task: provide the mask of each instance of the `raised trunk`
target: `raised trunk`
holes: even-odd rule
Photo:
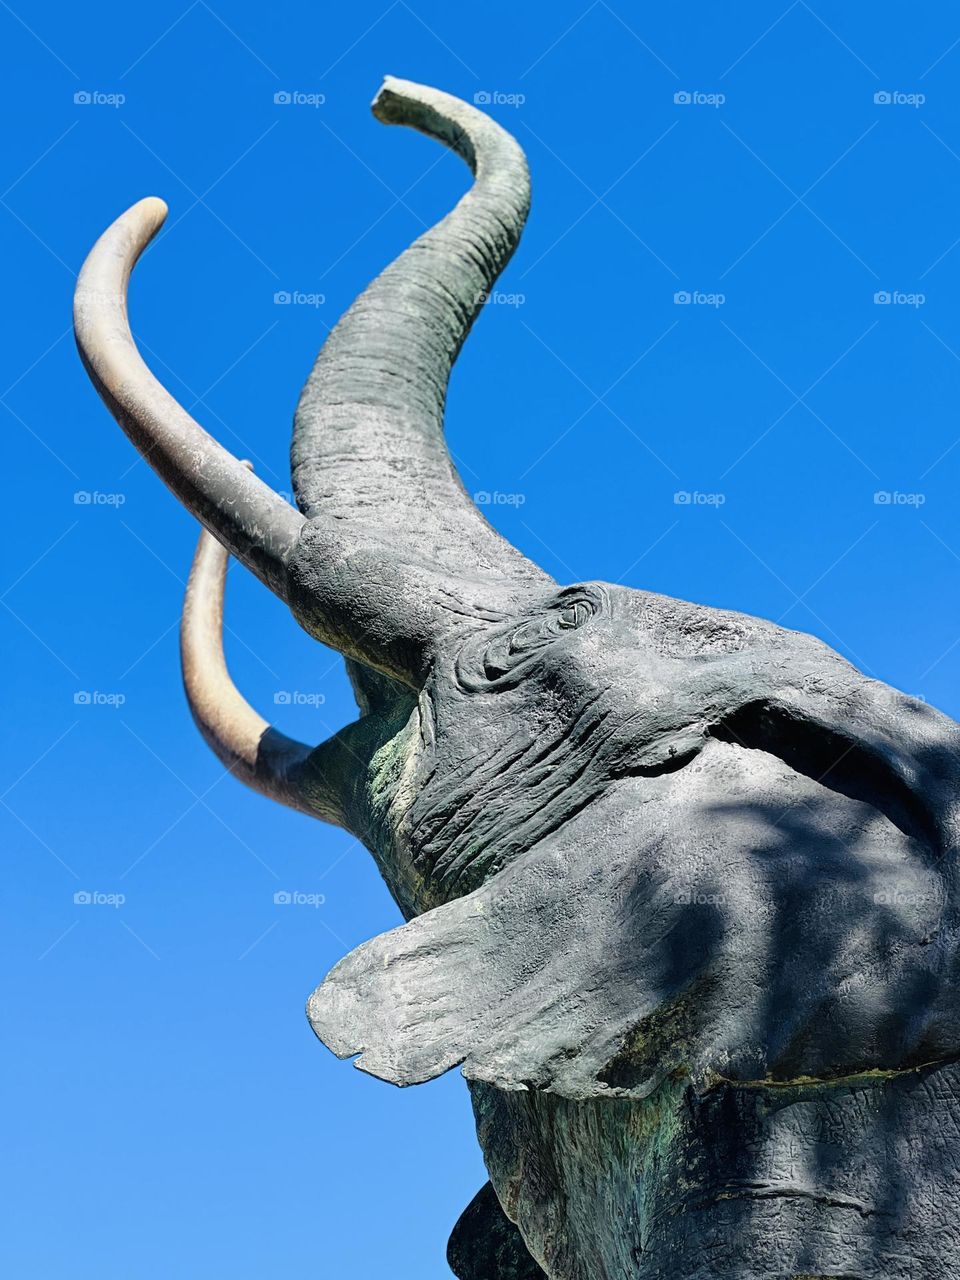
[[[373,104],[380,121],[408,125],[444,143],[464,159],[476,175],[474,185],[447,216],[417,239],[360,295],[328,337],[298,404],[292,450],[293,483],[301,511],[350,523],[399,553],[457,575],[544,581],[550,580],[491,529],[462,487],[442,438],[445,401],[451,368],[493,284],[517,246],[529,207],[529,176],[521,148],[503,129],[476,109],[434,89],[388,78]]]

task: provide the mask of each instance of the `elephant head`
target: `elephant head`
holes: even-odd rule
[[[331,972],[309,1001],[309,1019],[321,1040],[369,1072],[401,1085],[426,1080],[460,1063],[469,1080],[510,1093],[536,1091],[570,1102],[647,1099],[666,1083],[829,1081],[945,1060],[958,1054],[956,858],[960,729],[937,711],[861,674],[819,640],[757,619],[595,581],[560,586],[492,530],[463,489],[443,443],[444,402],[451,367],[489,289],[516,248],[530,203],[526,160],[513,138],[475,108],[432,89],[388,78],[372,107],[379,120],[413,126],[461,154],[476,175],[469,193],[363,291],[327,339],[299,402],[292,444],[296,511],[205,433],[157,382],[138,356],[126,319],[127,277],[166,213],[159,199],[142,200],[108,229],[90,254],[76,290],[76,332],[81,355],[98,391],[140,451],[208,532],[201,537],[185,605],[181,647],[186,690],[199,728],[235,776],[279,800],[351,830],[371,851],[408,923],[359,947]],[[310,634],[344,654],[362,716],[315,750],[282,736],[245,703],[228,678],[219,633],[228,552],[259,576]]]

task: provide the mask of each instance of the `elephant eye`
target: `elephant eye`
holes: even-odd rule
[[[566,589],[559,597],[545,603],[535,614],[507,620],[493,631],[478,632],[464,647],[457,659],[457,677],[462,688],[472,691],[513,688],[529,672],[535,669],[552,645],[560,640],[564,633],[580,628],[603,609],[603,594],[589,585]]]
[[[580,601],[563,609],[558,618],[558,625],[565,629],[573,629],[582,625],[591,615],[591,610],[585,602]]]

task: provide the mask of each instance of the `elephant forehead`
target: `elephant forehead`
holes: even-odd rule
[[[821,655],[825,653],[841,661],[829,648],[810,636],[784,628],[764,619],[736,611],[711,607],[655,593],[622,587],[609,587],[605,592],[611,617],[631,622],[653,650],[667,656],[679,657],[740,652],[755,648],[802,650],[816,649]]]
[[[957,1052],[959,1035],[953,987],[956,965],[955,906],[948,876],[927,847],[868,804],[832,791],[768,754],[712,740],[690,766],[668,776],[624,779],[602,800],[476,890],[360,947],[336,968],[313,996],[310,1015],[319,1036],[342,1056],[362,1051],[362,1068],[399,1084],[429,1079],[461,1061],[467,1076],[509,1088],[537,1086],[571,1097],[644,1094],[675,1071],[698,1080],[821,1077],[868,1069],[888,1069]]]

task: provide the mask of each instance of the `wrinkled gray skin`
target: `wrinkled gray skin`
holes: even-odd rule
[[[77,337],[90,374],[123,426],[207,529],[285,599],[304,628],[346,655],[362,718],[310,754],[267,730],[249,758],[190,701],[212,745],[246,782],[356,833],[373,854],[407,923],[347,955],[311,996],[308,1016],[323,1043],[377,1077],[406,1086],[463,1064],[492,1181],[457,1224],[448,1256],[461,1280],[802,1277],[934,1278],[960,1275],[957,1197],[960,1106],[956,863],[960,730],[949,718],[859,673],[818,640],[756,619],[600,582],[559,587],[488,527],[461,488],[441,440],[447,376],[469,326],[518,240],[528,206],[527,168],[516,142],[472,107],[424,87],[388,79],[373,108],[381,120],[411,125],[453,146],[476,170],[474,188],[364,292],[328,339],[300,401],[292,453],[298,517],[185,417],[180,421],[143,374],[113,370],[122,310],[96,311],[152,235],[135,221],[160,217],[146,201],[112,227],[92,254],[78,288]]]

